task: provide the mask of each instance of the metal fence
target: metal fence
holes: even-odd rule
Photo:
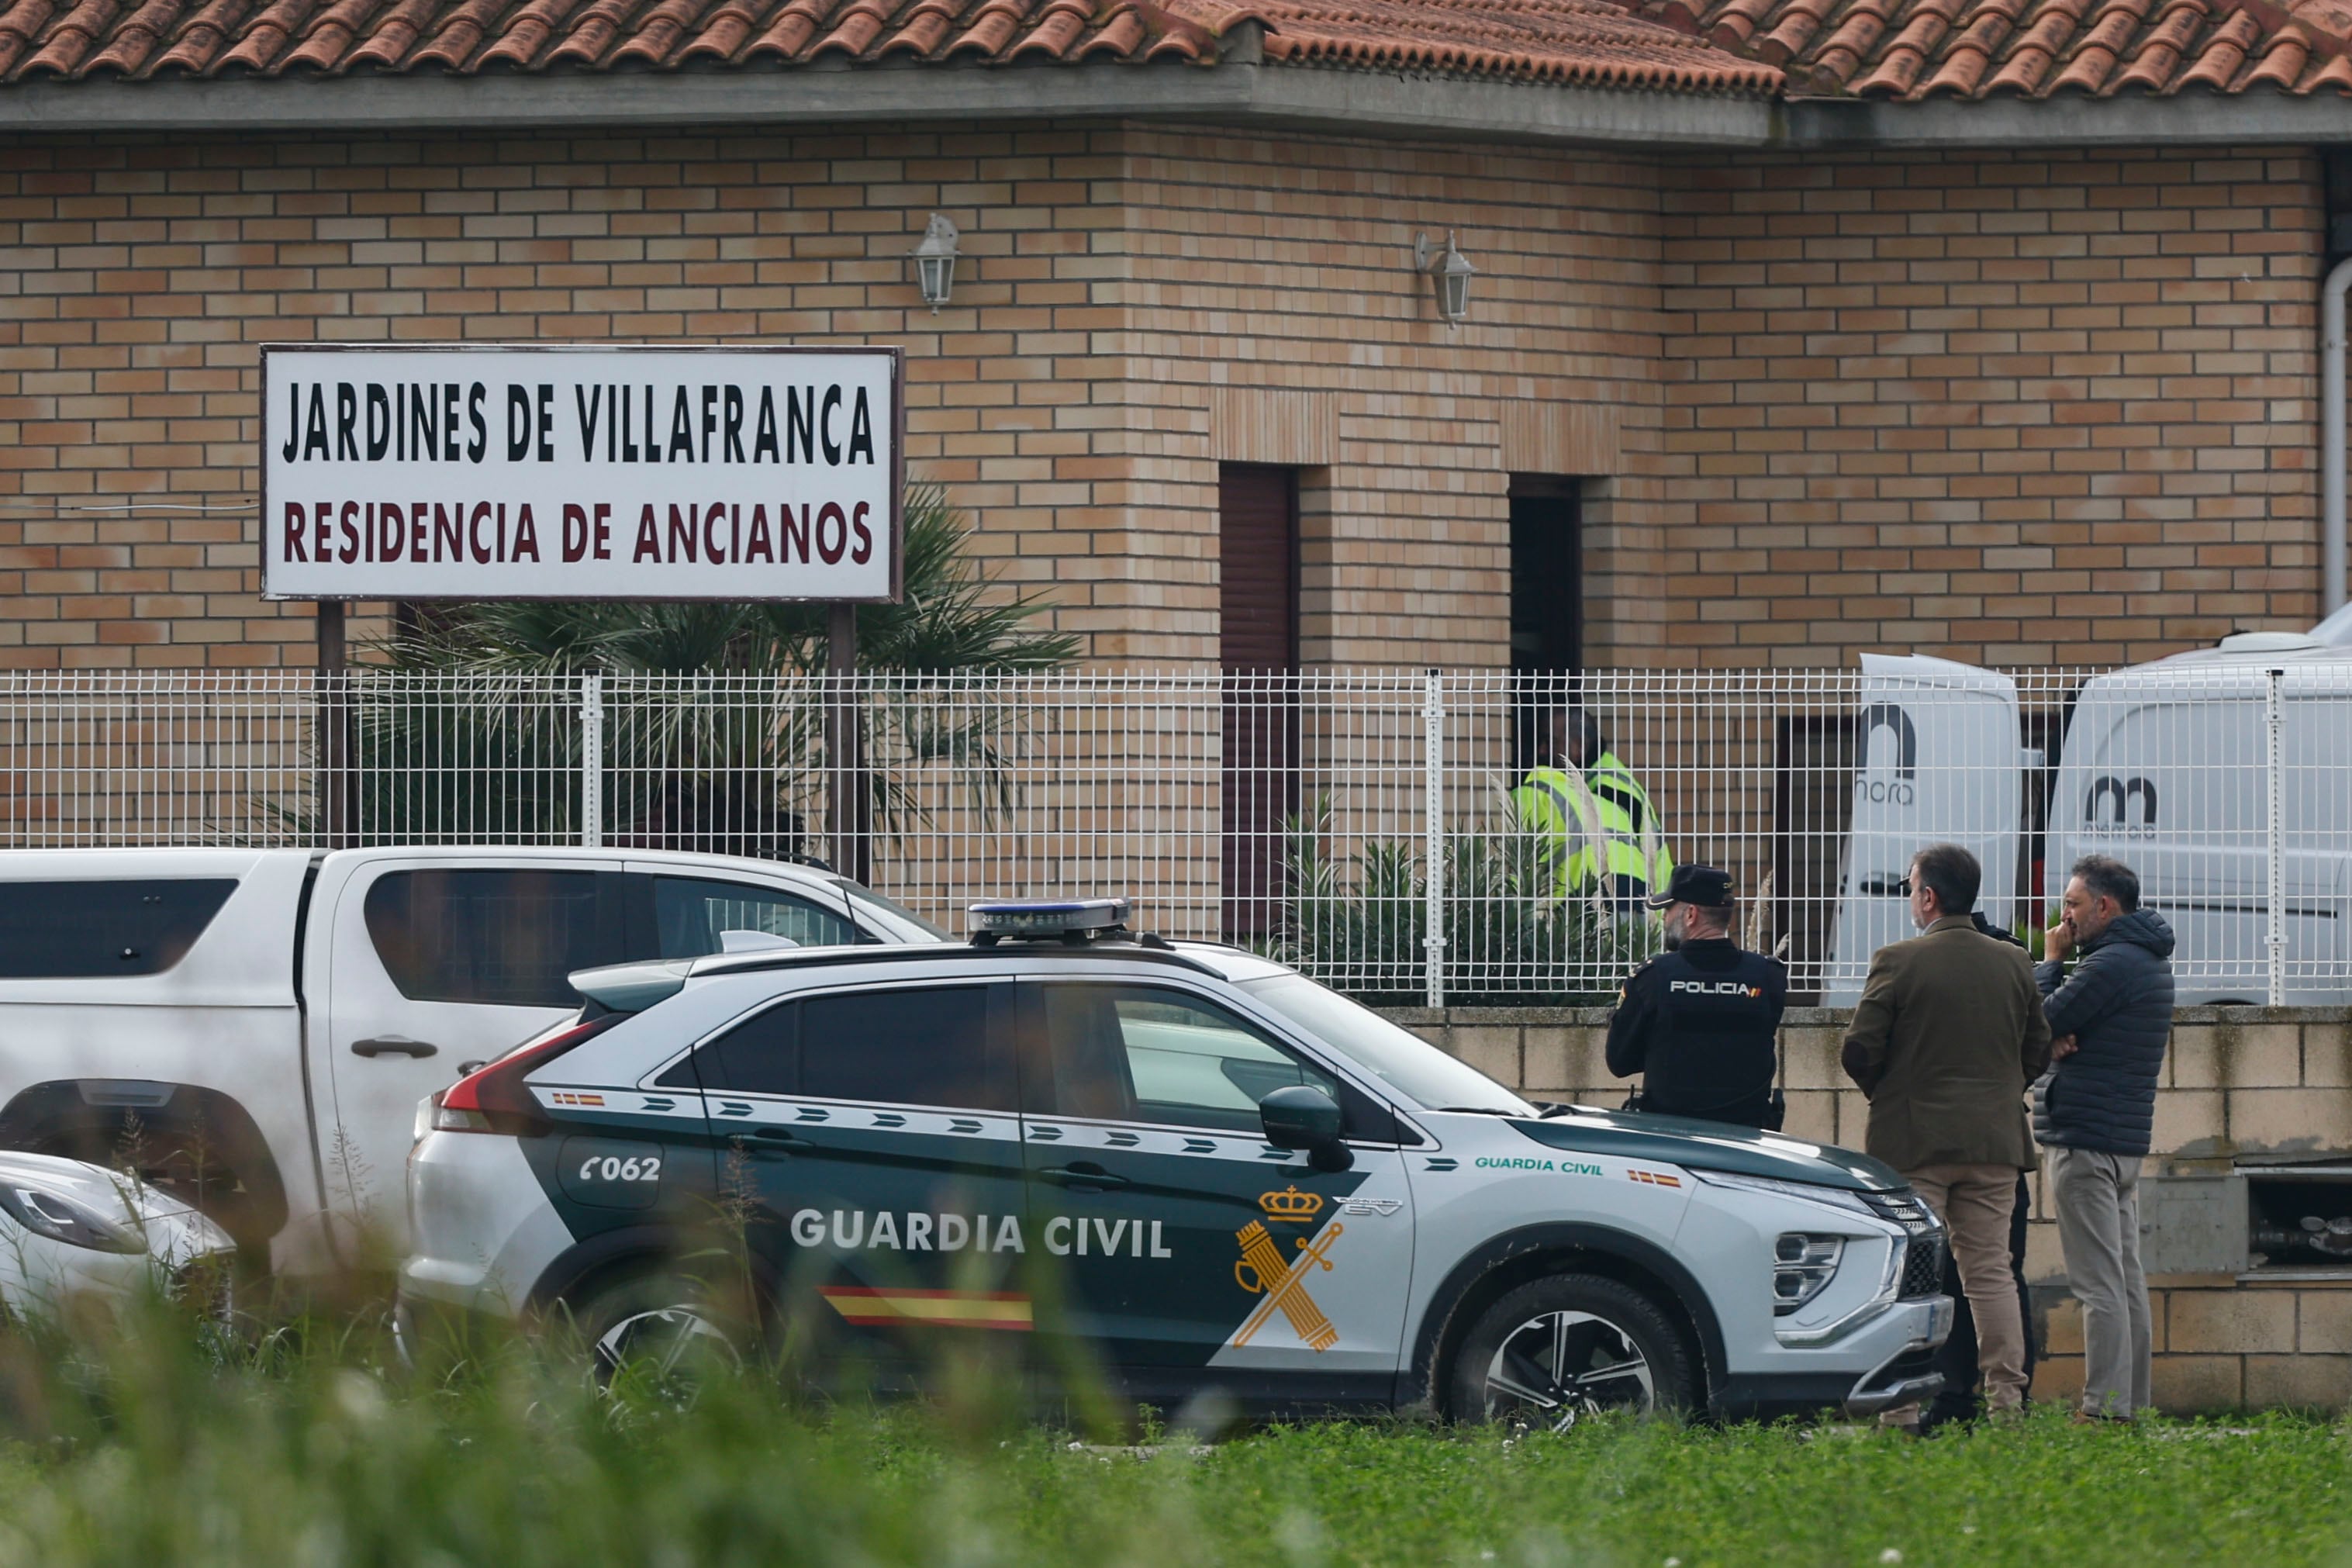
[[[1396,1004],[1603,1000],[1660,938],[1635,898],[1672,860],[1724,866],[1742,890],[1744,940],[1784,957],[1796,997],[1851,1000],[1876,946],[1911,933],[1900,882],[1919,844],[1959,841],[1983,862],[1988,918],[2022,932],[2042,923],[2074,858],[2095,851],[2126,859],[2177,933],[2183,1000],[2346,1001],[2352,984],[2352,660],[2297,657],[2120,672],[1989,672],[1919,660],[1870,660],[1854,672],[1610,672],[1543,679],[1493,672],[746,678],[221,674],[16,674],[0,683],[0,841],[14,847],[176,844],[567,843],[826,858],[950,927],[975,896],[1125,891],[1151,930],[1261,947],[1356,994]]]

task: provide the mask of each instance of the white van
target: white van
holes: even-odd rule
[[[2009,676],[1931,658],[1864,656],[1856,721],[1859,735],[1852,814],[1843,852],[1834,943],[1822,993],[1829,1005],[1853,1004],[1875,948],[1913,934],[1897,885],[1917,847],[1936,839],[1960,843],[1977,854],[1986,871],[1979,909],[2005,930],[2028,912],[2015,896],[2026,785],[2049,788],[2046,834],[2040,847],[2045,909],[2060,900],[2070,865],[2086,853],[2114,855],[2140,874],[2143,902],[2168,921],[2179,938],[2173,962],[2179,1004],[2259,1003],[2268,998],[2268,672],[2280,670],[2286,1003],[2336,1005],[2352,994],[2352,647],[2325,636],[2352,637],[2352,616],[2308,634],[2258,633],[2087,680],[2071,710],[2054,772],[2044,773],[2041,752],[2022,748],[2017,690]]]
[[[2041,753],[2021,751],[2019,697],[2013,679],[2002,673],[1925,656],[1864,655],[1857,706],[1853,796],[1841,861],[1835,931],[1822,996],[1825,1005],[1851,1006],[1858,1000],[1872,956],[1879,947],[1916,935],[1901,884],[1918,848],[1930,842],[1951,842],[1971,850],[1984,868],[1978,908],[2005,930],[2021,914],[2016,894],[2021,793],[2026,773],[2040,766]]]
[[[244,1254],[291,1272],[319,1272],[348,1261],[360,1221],[395,1247],[405,1246],[404,1169],[418,1100],[581,1006],[568,973],[616,961],[717,953],[745,931],[804,945],[937,942],[944,933],[848,879],[808,865],[624,848],[451,847],[341,850],[192,848],[0,851],[0,1146],[125,1166],[195,1204],[236,1237]]]
[[[2264,1001],[2268,995],[2269,794],[2267,707],[2270,670],[2280,671],[2282,763],[2280,782],[2287,1005],[2335,1005],[2347,999],[2352,921],[2352,648],[2296,633],[2254,633],[2230,637],[2215,649],[2197,650],[2094,679],[2084,687],[2070,721],[2052,791],[2044,858],[2050,898],[2059,896],[2070,864],[2085,853],[2112,854],[2139,872],[2143,902],[2170,922],[2179,941],[2173,959],[2180,1004]]]

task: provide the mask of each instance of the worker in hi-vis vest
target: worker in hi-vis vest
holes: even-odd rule
[[[1533,767],[1512,795],[1522,829],[1549,837],[1565,897],[1599,899],[1625,913],[1640,908],[1654,890],[1666,888],[1675,867],[1655,808],[1638,780],[1607,745],[1599,722],[1580,705],[1553,708],[1549,718],[1549,761]]]

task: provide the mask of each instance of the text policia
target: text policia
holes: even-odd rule
[[[900,351],[888,346],[454,344],[414,345],[264,345],[263,351],[263,590],[270,599],[892,600],[898,591],[903,455]]]
[[[600,468],[737,469],[876,467],[875,400],[864,384],[573,383],[562,408],[555,382],[293,380],[285,385],[279,473],[298,481],[306,468],[391,465],[403,473],[435,465],[562,465],[570,475]],[[695,500],[685,475],[677,501],[640,501],[635,519],[615,519],[614,504],[590,495],[430,500],[348,493],[281,500],[282,560],[291,563],[623,562],[640,564],[866,563],[877,547],[873,501]]]

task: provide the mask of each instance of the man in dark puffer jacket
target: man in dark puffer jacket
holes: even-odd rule
[[[2071,1289],[2083,1306],[2086,1378],[2077,1422],[2128,1418],[2150,1402],[2150,1319],[2139,1255],[2137,1186],[2143,1157],[2149,1150],[2157,1087],[2171,1024],[2175,989],[2169,961],[2175,936],[2160,916],[2138,910],[2138,879],[2129,868],[2107,857],[2090,855],[2072,867],[2061,921],[2045,933],[2045,961],[2035,971],[2053,1040],[2053,1065],[2036,1089],[2035,1133],[2051,1153],[2050,1183]],[[2079,946],[2081,957],[2068,976],[2064,961]]]

